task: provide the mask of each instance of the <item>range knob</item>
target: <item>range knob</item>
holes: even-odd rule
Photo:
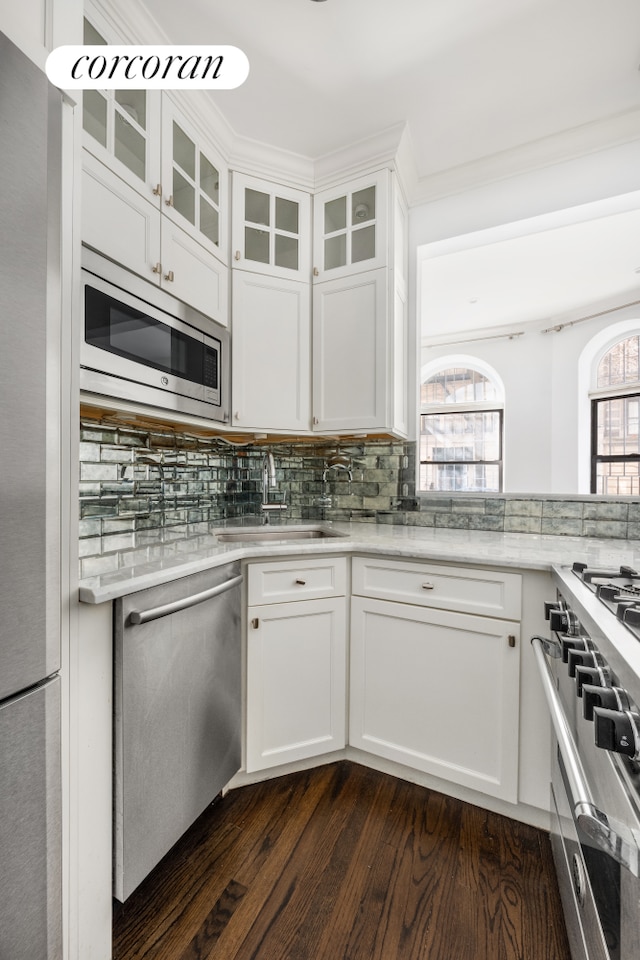
[[[587,637],[576,637],[574,638],[562,637],[560,641],[562,653],[562,660],[564,663],[568,663],[569,653],[572,650],[585,650],[589,649],[589,642]]]
[[[574,613],[567,609],[551,610],[549,615],[550,627],[552,631],[570,636],[577,636],[579,633],[579,624],[578,619]]]
[[[614,686],[600,686],[585,682],[582,687],[583,701],[583,717],[591,722],[594,718],[594,707],[601,707],[615,711],[624,711],[629,709],[630,705],[628,697],[624,689]]]
[[[628,710],[624,711],[610,709],[595,706],[593,710],[594,722],[595,742],[597,746],[629,757],[635,760],[640,759],[640,716]]]
[[[594,687],[607,687],[607,677],[603,668],[599,666],[593,666],[577,665],[575,669],[576,689],[576,694],[581,699],[583,695],[583,689],[585,685],[590,685]]]
[[[568,673],[570,677],[575,678],[577,667],[583,667],[596,668],[599,664],[597,656],[593,651],[586,649],[569,649],[568,654]]]

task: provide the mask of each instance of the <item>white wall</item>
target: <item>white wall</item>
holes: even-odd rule
[[[606,315],[554,333],[544,334],[531,329],[521,338],[467,342],[452,346],[421,348],[421,365],[453,352],[476,356],[492,366],[504,382],[506,395],[505,422],[505,488],[507,492],[548,493],[588,493],[588,479],[583,469],[579,482],[579,439],[582,430],[580,457],[584,460],[585,423],[583,406],[580,429],[578,399],[578,358],[588,341],[607,326],[640,317],[638,309]],[[594,202],[640,190],[640,140],[484,185],[411,208],[409,219],[412,311],[417,311],[420,247],[429,244]],[[583,316],[593,312],[588,308],[580,310]],[[541,317],[540,327],[548,326]]]

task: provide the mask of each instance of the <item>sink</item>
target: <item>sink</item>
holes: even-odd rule
[[[224,531],[216,534],[217,539],[222,542],[265,542],[289,540],[310,540],[343,537],[345,534],[321,526],[275,527],[247,527]]]

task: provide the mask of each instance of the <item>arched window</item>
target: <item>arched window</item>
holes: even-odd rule
[[[434,491],[500,492],[503,488],[503,390],[498,378],[487,369],[460,362],[460,358],[450,358],[434,368],[433,363],[423,370],[421,391],[419,491]]]
[[[595,494],[640,496],[640,445],[639,426],[640,404],[640,333],[635,333],[610,345],[595,361],[592,375],[591,410],[591,492]]]

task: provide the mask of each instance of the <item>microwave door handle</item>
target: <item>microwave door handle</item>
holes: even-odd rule
[[[596,806],[571,731],[567,722],[545,654],[549,641],[544,638],[534,636],[531,642],[563,764],[570,796],[574,806],[574,817],[580,827],[598,847],[631,872],[635,877],[640,877],[640,837],[626,825],[610,818]]]

